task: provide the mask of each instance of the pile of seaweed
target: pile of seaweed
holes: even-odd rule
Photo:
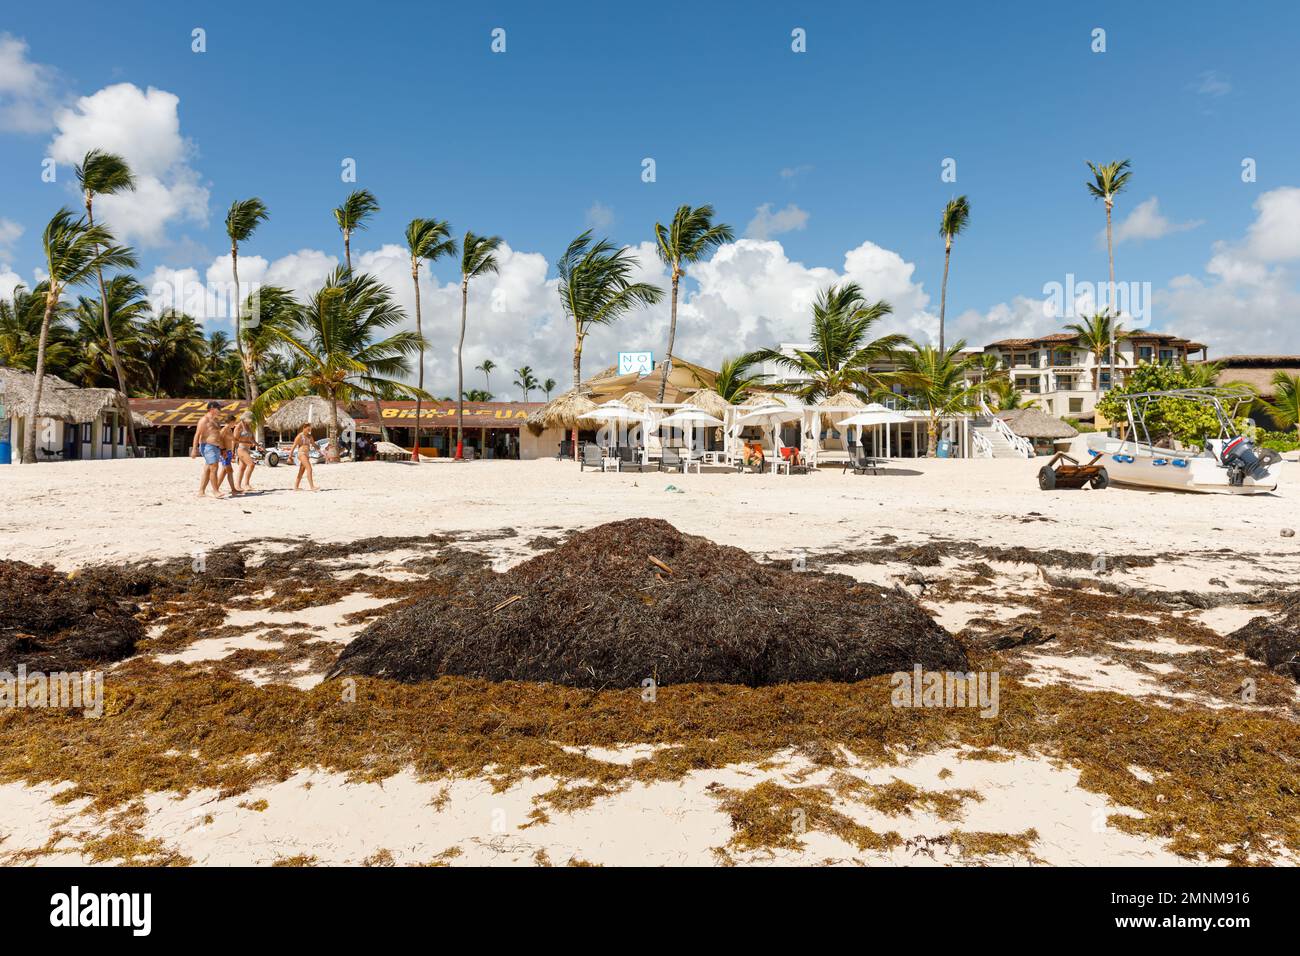
[[[11,673],[21,664],[31,671],[72,671],[125,658],[134,652],[136,642],[144,637],[143,628],[133,615],[137,609],[77,575],[66,575],[46,566],[36,566],[18,561],[0,560],[0,668]]]
[[[705,682],[759,686],[786,682],[851,681],[920,666],[927,670],[969,670],[963,648],[901,590],[886,591],[842,575],[793,571],[760,564],[743,551],[681,533],[662,520],[634,519],[606,524],[570,537],[563,545],[502,573],[482,572],[448,593],[433,596],[377,620],[343,651],[330,676],[370,676],[412,682],[453,675],[494,680],[541,681],[590,688]]]
[[[1247,657],[1261,662],[1278,674],[1291,677],[1300,683],[1300,597],[1292,597],[1282,608],[1281,613],[1273,616],[1255,618],[1229,636],[1229,640],[1240,640]]]

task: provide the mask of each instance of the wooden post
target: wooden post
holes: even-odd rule
[[[175,424],[169,426],[169,435],[168,458],[173,457],[174,453],[174,440]]]

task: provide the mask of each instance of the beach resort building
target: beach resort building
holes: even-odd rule
[[[36,455],[38,461],[94,459],[125,457],[130,454],[126,431],[127,401],[121,393],[112,388],[79,388],[56,376],[46,374],[43,378],[41,399],[36,422]],[[0,367],[0,463],[20,462],[34,394],[35,374],[19,369]],[[148,423],[136,418],[137,427]]]

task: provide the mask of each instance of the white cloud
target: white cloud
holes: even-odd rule
[[[777,212],[773,212],[771,203],[765,203],[756,208],[756,214],[746,227],[745,237],[759,240],[768,239],[780,234],[792,231],[803,230],[806,226],[810,214],[792,203]]]
[[[1127,217],[1116,225],[1114,231],[1116,245],[1129,241],[1142,241],[1159,239],[1171,234],[1191,230],[1202,224],[1201,219],[1179,223],[1172,222],[1160,213],[1157,197],[1153,196],[1134,207]],[[1099,242],[1105,244],[1105,234],[1103,230],[1099,235]]]
[[[0,33],[0,130],[24,133],[39,133],[51,128],[51,114],[56,101],[56,73],[52,68],[31,61],[28,57],[28,46],[26,42],[7,33]]]
[[[92,95],[79,98],[72,108],[59,110],[54,117],[56,133],[50,147],[52,157],[61,164],[77,164],[91,148],[99,148],[122,155],[134,171],[138,185],[133,192],[100,197],[95,208],[119,239],[156,247],[164,242],[166,228],[174,222],[189,221],[203,225],[207,223],[209,191],[189,163],[194,153],[193,145],[180,134],[179,96],[151,87],[145,91],[127,82],[103,88]]]
[[[806,173],[810,172],[815,168],[810,164],[803,164],[795,166],[782,168],[779,172],[780,178],[788,180],[794,179]]]
[[[1216,70],[1202,72],[1193,87],[1199,94],[1216,98],[1221,98],[1231,92],[1232,86],[1228,78]]]
[[[615,218],[612,208],[596,200],[587,211],[585,219],[587,227],[599,231],[607,231],[612,225]]]
[[[0,262],[0,300],[7,300],[11,298],[15,289],[20,285],[32,287],[29,283],[25,282],[19,274],[14,271],[8,263]]]
[[[24,232],[24,228],[19,224],[6,218],[0,217],[0,253],[6,253],[11,252],[14,245]]]

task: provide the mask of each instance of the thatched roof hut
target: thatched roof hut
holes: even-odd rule
[[[642,414],[648,414],[650,411],[651,402],[650,398],[640,392],[630,391],[617,400],[633,411]]]
[[[823,411],[821,418],[821,424],[823,428],[831,428],[836,421],[867,407],[867,403],[855,394],[847,391],[841,391],[827,397],[816,404],[816,408]]]
[[[725,419],[725,415],[731,404],[713,389],[700,388],[685,396],[685,403],[697,408],[720,419]]]
[[[283,433],[296,431],[304,424],[310,423],[315,427],[327,429],[332,419],[331,403],[325,399],[312,395],[295,398],[281,405],[267,417],[264,424],[266,428]],[[338,412],[338,422],[340,430],[355,429],[355,420],[340,406]]]
[[[526,421],[527,427],[536,435],[549,428],[568,428],[581,427],[587,424],[583,416],[595,408],[596,404],[591,400],[590,393],[584,390],[580,393],[570,389],[549,402],[541,408],[531,413]]]
[[[1077,430],[1062,420],[1054,417],[1036,408],[1027,408],[1006,411],[998,414],[1014,432],[1027,439],[1060,440],[1075,438],[1078,434]]]
[[[125,398],[114,388],[80,388],[54,375],[47,374],[43,376],[41,401],[37,417],[69,423],[93,422],[104,410],[115,411],[124,417],[130,412]],[[6,415],[10,418],[28,418],[35,386],[35,373],[13,368],[0,368],[0,386]]]

